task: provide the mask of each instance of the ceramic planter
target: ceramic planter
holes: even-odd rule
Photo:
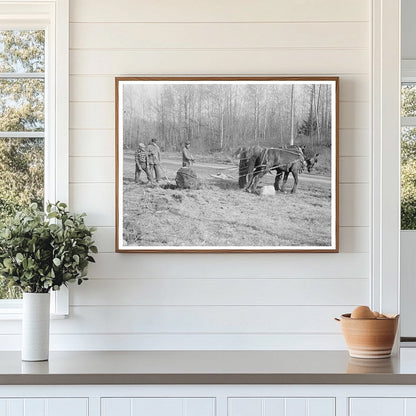
[[[23,310],[22,333],[22,361],[44,361],[48,360],[49,354],[49,339],[50,317],[50,293],[23,293]]]
[[[355,319],[351,318],[351,314],[343,314],[340,321],[343,334],[348,346],[350,356],[355,358],[366,359],[389,358],[391,354],[398,326],[399,315],[378,319]]]

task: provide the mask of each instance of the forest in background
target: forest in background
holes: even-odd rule
[[[180,151],[185,141],[190,141],[195,152],[207,153],[231,151],[240,146],[260,145],[265,146],[278,146],[288,144],[304,144],[312,149],[331,145],[331,117],[332,103],[331,88],[330,84],[282,83],[244,83],[222,84],[217,83],[187,84],[174,83],[166,84],[132,83],[123,86],[123,143],[125,149],[135,149],[140,142],[148,143],[152,138],[157,138],[163,151]]]

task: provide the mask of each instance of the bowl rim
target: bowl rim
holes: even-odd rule
[[[398,320],[400,315],[401,314],[391,315],[384,318],[351,318],[351,313],[346,313],[341,315],[341,319],[363,321],[379,321]]]

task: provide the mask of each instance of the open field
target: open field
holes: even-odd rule
[[[237,187],[237,168],[230,163],[198,163],[193,166],[203,183],[200,190],[187,190],[175,189],[175,175],[181,164],[178,155],[162,155],[162,164],[166,178],[156,187],[134,183],[134,162],[132,153],[127,153],[124,158],[123,211],[123,238],[129,246],[297,246],[329,246],[331,237],[331,191],[328,177],[301,174],[297,194],[289,194],[293,183],[290,178],[285,188],[288,193],[280,192],[273,196],[261,196],[245,192]],[[274,175],[267,174],[260,181],[261,185],[273,185]]]

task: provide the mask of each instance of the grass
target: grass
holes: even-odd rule
[[[331,224],[330,220],[331,198],[329,182],[300,180],[298,192],[294,194],[280,192],[273,196],[261,196],[244,192],[238,188],[237,180],[217,180],[209,174],[209,168],[195,167],[203,182],[200,190],[183,190],[174,188],[174,179],[177,167],[164,163],[164,171],[169,181],[165,181],[159,186],[151,186],[135,183],[132,162],[125,160],[125,166],[123,216],[123,238],[128,245],[147,246],[328,246],[331,242]],[[262,180],[263,184],[272,184],[275,175],[266,175]],[[287,190],[291,190],[291,185],[288,181]]]

